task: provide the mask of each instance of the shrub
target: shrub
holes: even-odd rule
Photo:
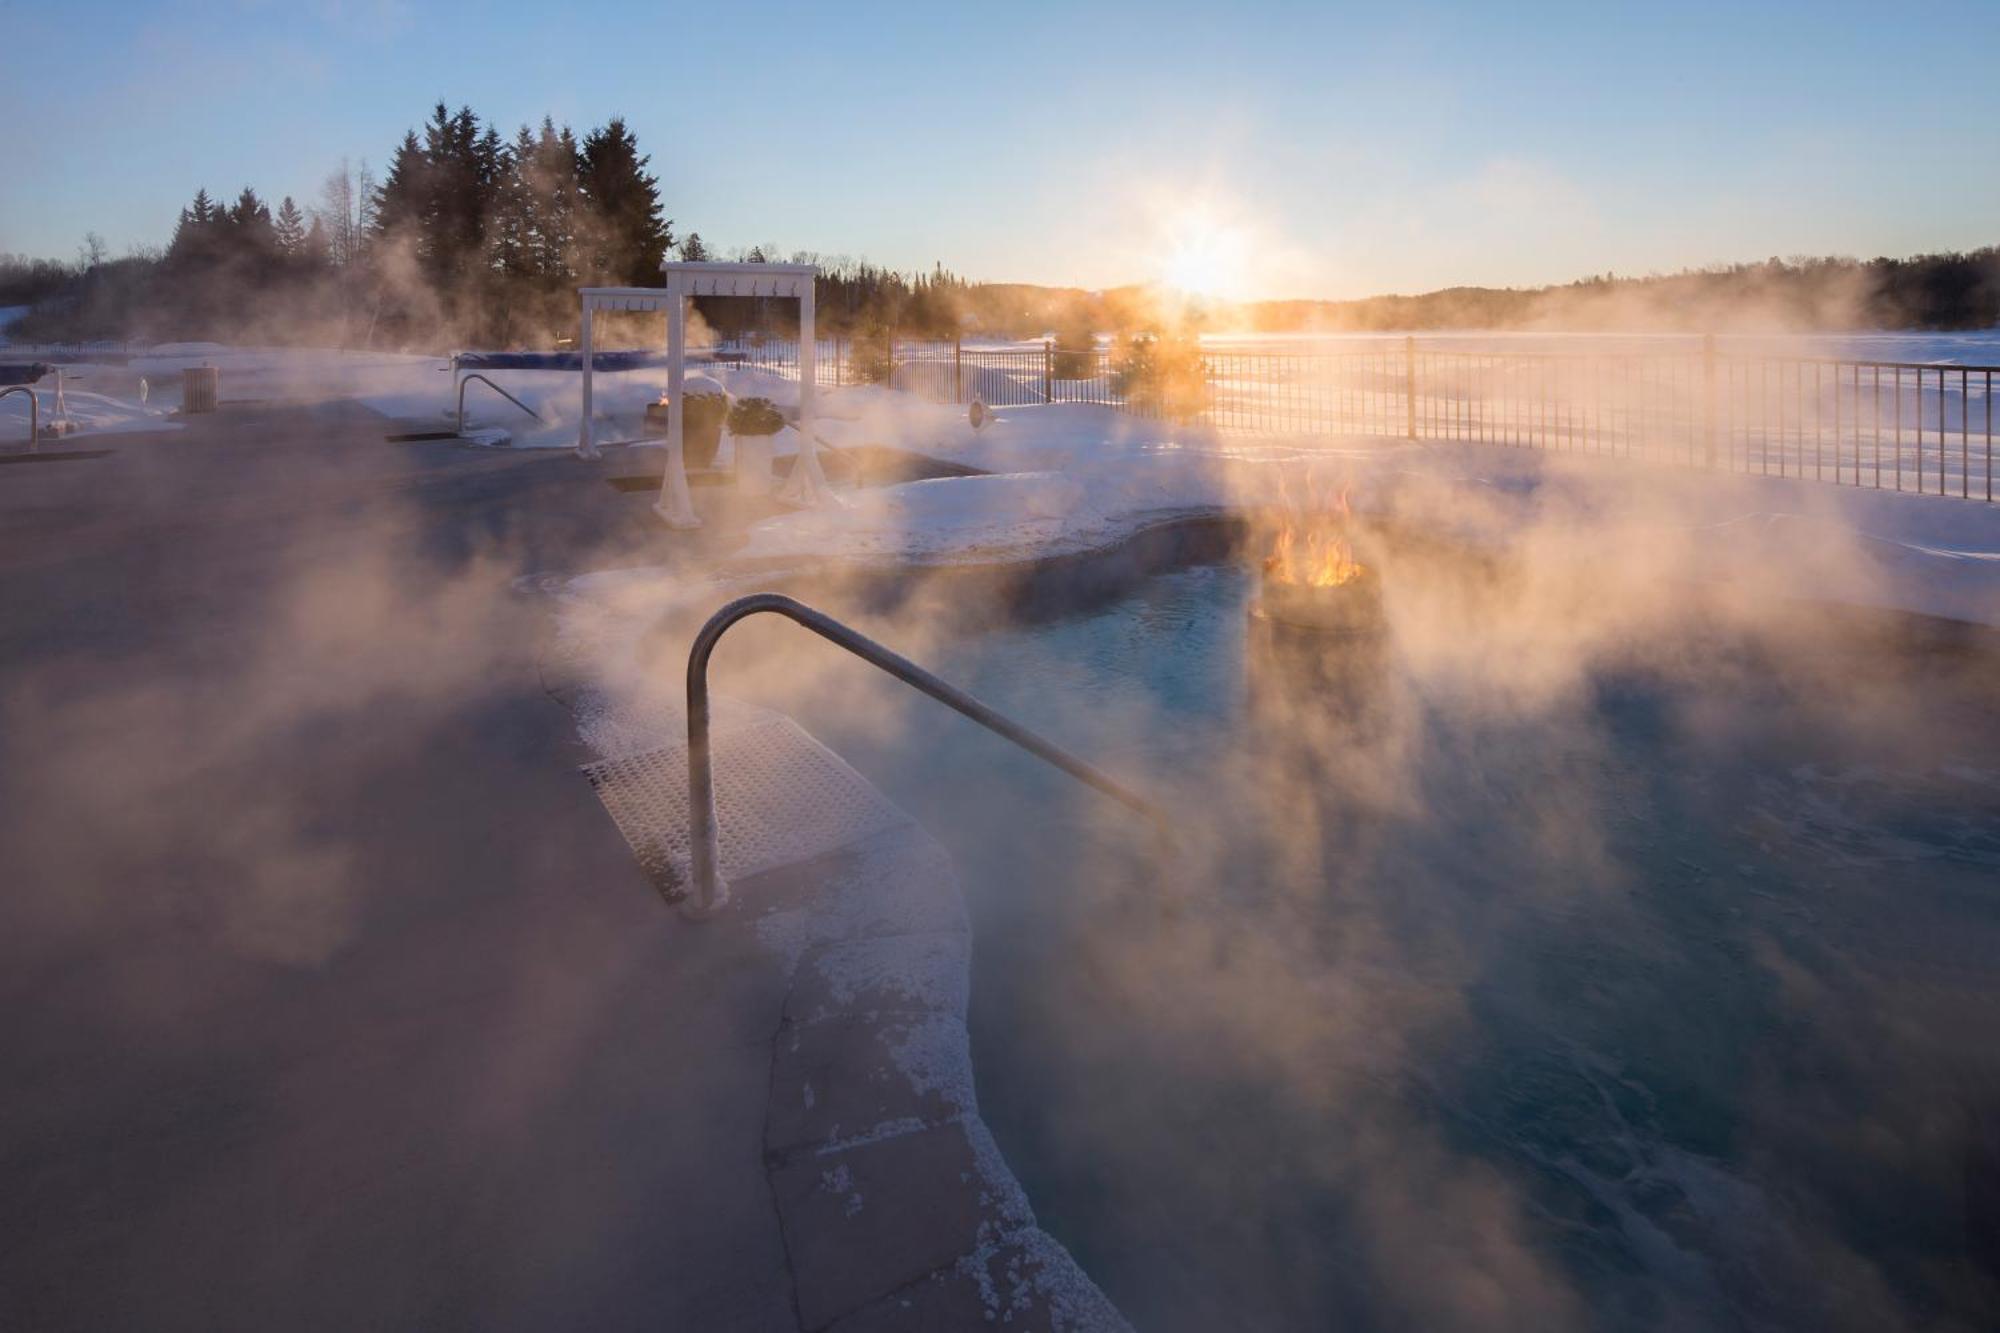
[[[854,382],[864,384],[891,384],[894,369],[892,332],[887,322],[878,318],[870,320],[855,334],[850,348],[849,371]]]
[[[1185,422],[1199,417],[1208,407],[1207,369],[1198,340],[1188,336],[1145,333],[1122,338],[1113,353],[1113,389],[1131,408]]]
[[[1052,372],[1055,378],[1069,380],[1089,379],[1096,373],[1096,335],[1088,324],[1079,322],[1066,325],[1058,331],[1055,339]]]
[[[737,401],[729,408],[728,427],[732,435],[755,436],[775,434],[785,424],[782,412],[769,400],[762,397],[749,397]]]

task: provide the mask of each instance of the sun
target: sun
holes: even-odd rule
[[[1212,300],[1236,299],[1242,295],[1245,284],[1249,248],[1247,236],[1238,228],[1216,224],[1206,218],[1189,216],[1180,220],[1169,228],[1168,244],[1160,264],[1159,279],[1164,286],[1188,296]]]

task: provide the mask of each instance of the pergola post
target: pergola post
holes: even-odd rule
[[[587,295],[583,298],[580,327],[582,353],[581,370],[581,414],[577,450],[580,457],[589,459],[598,457],[592,434],[592,409],[593,395],[592,374],[593,352],[593,303]]]
[[[685,323],[686,302],[681,275],[670,270],[667,279],[668,353],[669,360],[668,397],[668,454],[659,497],[654,508],[671,527],[684,529],[700,526],[700,520],[694,512],[686,474],[684,445]]]
[[[802,507],[809,507],[831,497],[831,491],[817,457],[813,410],[816,383],[815,282],[809,277],[798,290],[800,306],[800,329],[798,359],[800,378],[798,419],[796,427],[799,438],[798,449],[791,472],[779,493],[780,501]]]

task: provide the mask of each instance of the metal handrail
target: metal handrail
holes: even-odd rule
[[[28,397],[30,404],[30,434],[29,438],[30,452],[38,451],[39,431],[39,408],[38,399],[30,387],[22,385],[13,385],[0,390],[0,399],[15,393],[21,393]]]
[[[457,402],[457,432],[462,436],[465,428],[465,389],[470,382],[476,380],[484,383],[539,422],[543,422],[543,418],[534,410],[483,374],[473,372],[465,375],[458,383]]]
[[[691,646],[687,670],[689,797],[692,866],[697,910],[710,913],[727,903],[727,886],[719,882],[717,833],[711,761],[707,667],[716,644],[731,626],[756,613],[773,613],[785,617],[874,665],[1151,820],[1165,834],[1172,830],[1163,810],[1091,765],[1035,734],[916,664],[828,616],[786,595],[766,592],[737,598],[720,609],[703,625]]]

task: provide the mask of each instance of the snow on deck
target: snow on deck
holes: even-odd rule
[[[2000,507],[1966,500],[1872,491],[1805,480],[1685,470],[1613,458],[1563,455],[1486,445],[1369,439],[1237,442],[1204,428],[1152,422],[1100,407],[1054,405],[1007,409],[982,432],[924,411],[876,424],[875,441],[987,469],[996,475],[931,480],[845,494],[841,506],[781,515],[752,527],[738,566],[832,558],[869,563],[945,564],[1018,561],[1110,546],[1151,524],[1178,518],[1267,508],[1296,493],[1309,470],[1329,493],[1346,487],[1357,513],[1426,525],[1473,544],[1496,548],[1557,528],[1575,538],[1672,548],[1689,574],[1732,581],[1751,571],[1776,591],[2000,626]]]
[[[1204,427],[1153,421],[1098,405],[1061,404],[1003,408],[976,430],[964,409],[878,386],[848,386],[817,393],[814,433],[824,448],[881,444],[979,468],[990,476],[930,480],[844,493],[839,506],[782,515],[753,527],[735,571],[815,559],[924,564],[1019,561],[1109,546],[1150,524],[1181,517],[1267,507],[1308,467],[1335,486],[1346,484],[1360,513],[1414,517],[1473,541],[1501,545],[1558,522],[1613,542],[1672,541],[1698,575],[1729,579],[1750,568],[1808,594],[2000,626],[2000,509],[1982,502],[1879,492],[1810,481],[1704,472],[1459,442],[1414,444],[1390,439],[1241,440]],[[78,435],[172,428],[184,367],[218,367],[223,400],[359,401],[394,419],[444,422],[454,407],[449,362],[436,356],[187,343],[156,346],[123,367],[71,365],[66,398]],[[467,391],[469,426],[519,447],[569,448],[576,441],[579,392],[575,373],[503,369],[492,377],[538,412],[539,425],[477,384]],[[596,377],[600,441],[631,437],[665,385],[665,369],[651,367]],[[762,396],[795,408],[797,381],[753,366],[703,367],[734,398]],[[16,429],[25,440],[27,402],[15,394],[0,402],[0,441]],[[787,428],[773,444],[779,457],[794,451],[797,435]],[[40,393],[46,419],[53,409],[52,383]]]

